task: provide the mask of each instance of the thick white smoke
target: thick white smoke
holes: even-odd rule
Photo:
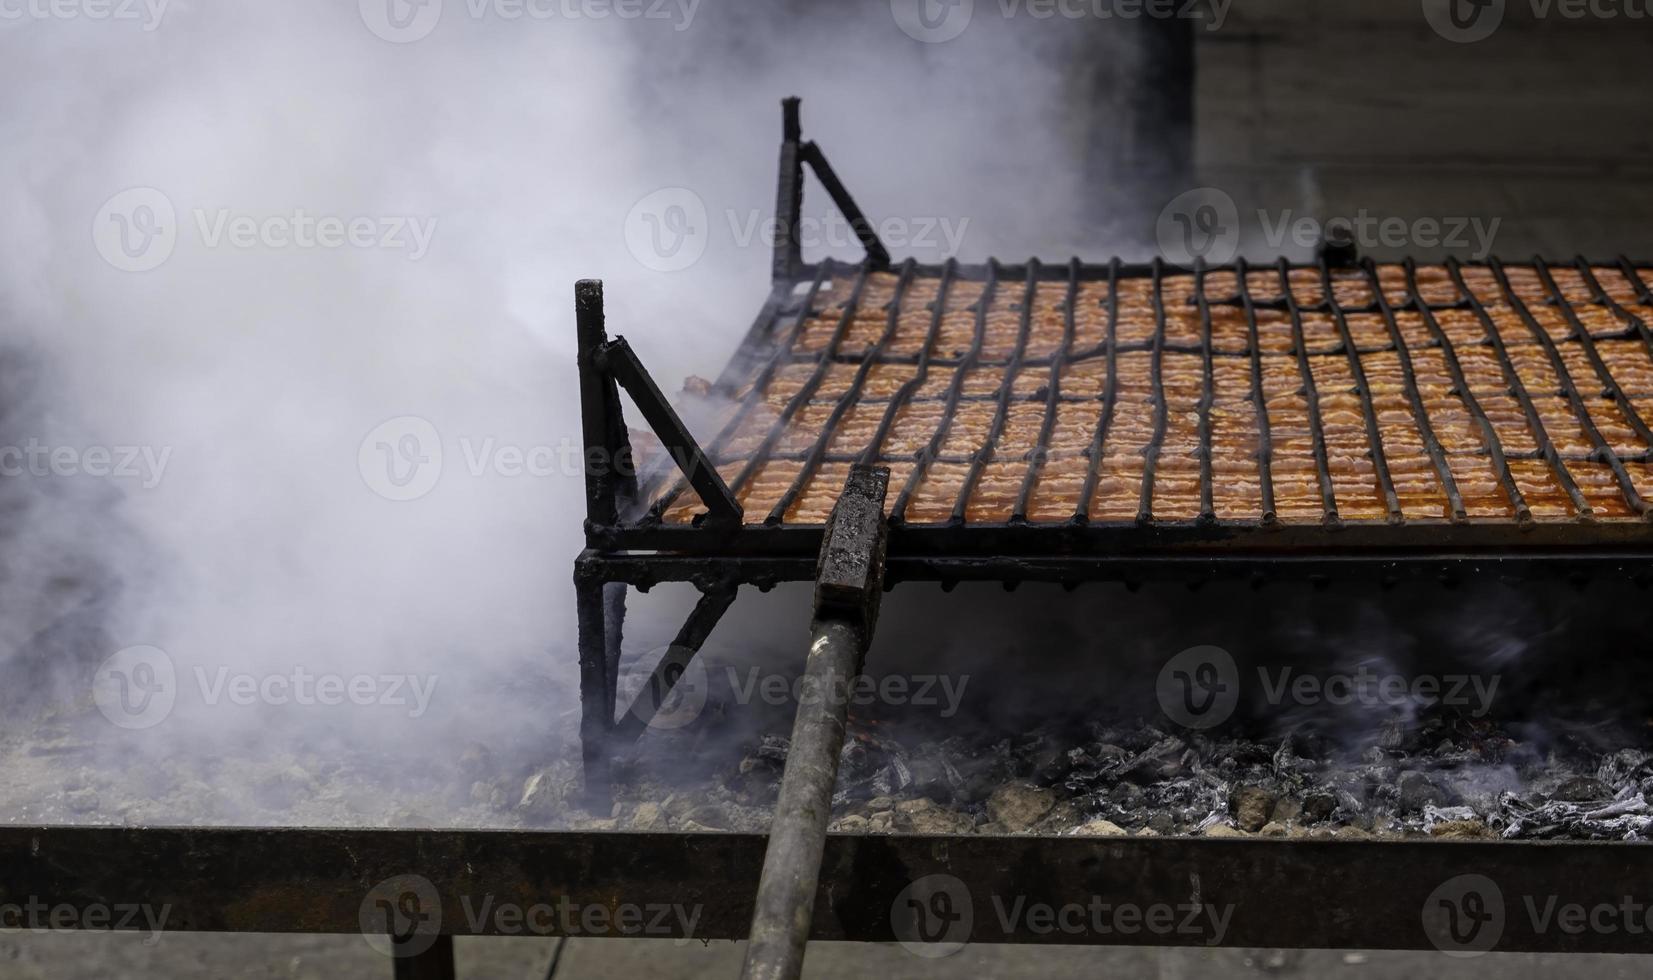
[[[176,667],[177,703],[141,745],[231,754],[242,741],[326,734],[384,746],[386,758],[458,751],[457,733],[511,732],[542,740],[570,705],[575,678],[570,561],[580,546],[581,503],[571,306],[575,278],[606,279],[611,332],[625,332],[667,389],[720,368],[767,290],[769,254],[752,227],[771,218],[780,96],[803,95],[805,135],[819,139],[869,214],[919,238],[893,251],[935,260],[953,243],[966,259],[1009,250],[1065,255],[1081,243],[1062,203],[1077,182],[1056,114],[1063,80],[1031,41],[987,23],[946,44],[922,44],[899,30],[886,5],[809,14],[706,1],[663,19],[623,17],[600,5],[541,6],[517,20],[511,5],[449,0],[428,37],[388,39],[372,4],[173,1],[125,7],[13,4],[0,24],[0,329],[0,443],[13,447],[0,559],[0,655],[8,672],[85,704],[91,666],[126,646],[154,646]],[[351,708],[204,705],[201,678],[292,676],[300,671],[341,676],[436,675],[428,714]],[[627,244],[635,203],[664,188],[687,189],[706,209],[705,255],[667,273]],[[397,463],[411,424],[441,444],[441,477],[410,501],[373,469]],[[41,640],[73,608],[94,620],[46,665]],[[831,213],[813,186],[809,213]]]

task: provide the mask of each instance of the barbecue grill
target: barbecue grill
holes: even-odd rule
[[[845,555],[876,573],[856,581],[869,591],[911,580],[1051,581],[1305,577],[1368,574],[1390,583],[1404,576],[1629,576],[1645,584],[1653,551],[1648,494],[1653,491],[1653,336],[1643,318],[1653,304],[1644,265],[1632,261],[1380,263],[1360,258],[1348,241],[1326,241],[1310,263],[1208,265],[1047,263],[895,263],[816,143],[802,141],[797,100],[785,101],[772,291],[725,372],[696,397],[716,432],[703,446],[688,430],[625,339],[606,336],[600,282],[578,284],[579,356],[587,459],[633,463],[588,470],[586,548],[576,561],[586,791],[598,805],[609,797],[611,756],[642,733],[741,585],[817,579],[817,620],[808,677],[853,673],[873,627],[876,596],[851,621],[851,638],[823,653],[823,589]],[[800,709],[760,885],[747,976],[796,976],[814,896],[844,716]],[[617,716],[616,685],[626,590],[666,581],[692,581],[703,595],[635,702]],[[803,261],[798,234],[804,166],[809,165],[865,246],[862,262]],[[618,387],[624,385],[653,431],[634,442],[620,415]],[[846,525],[845,511],[863,515],[870,504],[886,521]]]
[[[705,447],[692,438],[624,340],[606,339],[598,282],[580,283],[581,368],[587,455],[612,461],[636,454],[636,480],[596,467],[588,477],[587,549],[577,558],[586,767],[601,785],[614,734],[634,738],[742,585],[813,579],[823,524],[854,464],[889,469],[887,587],[901,581],[1079,581],[1374,574],[1391,581],[1403,576],[1649,574],[1653,352],[1647,265],[1630,261],[1377,263],[1328,247],[1312,263],[1180,268],[1163,263],[894,264],[818,147],[801,141],[795,100],[785,107],[773,290],[729,366],[702,397],[719,422]],[[615,684],[625,590],[666,581],[692,581],[704,594],[640,702],[616,721]],[[807,162],[867,246],[863,262],[803,262],[795,230]],[[649,447],[630,445],[614,382],[623,383],[655,430]]]
[[[578,285],[579,373],[588,458],[586,548],[576,561],[586,791],[606,809],[612,757],[641,732],[742,586],[817,581],[808,677],[840,695],[874,632],[880,591],[900,582],[1208,580],[1470,578],[1649,579],[1648,476],[1653,370],[1648,266],[1635,262],[1376,264],[1332,243],[1311,264],[894,264],[819,147],[801,140],[796,101],[787,101],[782,145],[773,290],[727,369],[702,398],[720,419],[703,447],[650,378],[637,351],[605,334],[600,283]],[[921,881],[967,884],[943,923],[946,941],[1650,953],[1647,927],[1574,929],[1528,910],[1646,907],[1653,848],[1610,841],[1345,840],[823,833],[845,713],[841,697],[801,702],[771,833],[185,827],[0,826],[0,882],[38,904],[169,909],[168,930],[377,934],[391,939],[397,977],[454,977],[453,936],[503,933],[503,919],[467,911],[499,895],[603,910],[597,925],[552,917],[539,935],[626,936],[614,908],[684,906],[702,913],[692,931],[673,920],[671,935],[705,940],[750,937],[749,976],[791,976],[807,938],[881,942],[906,938],[894,917]],[[1221,936],[1152,931],[1067,933],[1000,918],[990,902],[1009,896],[1032,907],[1129,900],[1143,909],[1201,904],[1232,912]],[[634,705],[616,712],[620,635],[628,589],[692,582],[703,594]],[[864,262],[803,262],[796,233],[804,166],[812,169],[867,248]],[[631,434],[620,416],[623,385],[652,432]],[[387,897],[385,887],[413,876],[423,884]]]

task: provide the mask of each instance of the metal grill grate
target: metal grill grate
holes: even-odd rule
[[[820,525],[853,462],[889,465],[891,516],[906,525],[1178,524],[1506,523],[1643,520],[1652,490],[1653,338],[1645,321],[1653,304],[1642,269],[1632,264],[1401,264],[1233,266],[1182,271],[1159,264],[1086,266],[1076,260],[1062,265],[921,266],[909,261],[887,272],[827,261],[810,270],[792,309],[772,309],[713,396],[720,423],[708,449],[752,525]],[[648,492],[649,524],[688,525],[704,506],[674,475]]]

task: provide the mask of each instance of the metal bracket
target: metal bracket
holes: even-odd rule
[[[803,265],[799,226],[803,192],[803,164],[808,163],[840,212],[849,223],[866,252],[868,265],[874,269],[887,269],[891,262],[890,254],[853,198],[828,162],[824,153],[814,141],[801,142],[800,101],[796,96],[783,99],[783,140],[781,149],[777,196],[777,228],[771,277],[778,282],[796,280]]]
[[[743,510],[712,463],[622,336],[610,341],[606,334],[601,280],[581,280],[575,285],[582,424],[585,453],[588,543],[599,530],[618,525],[621,499],[633,500],[637,493],[635,465],[616,384],[623,385],[676,464],[708,508],[708,520],[715,524],[740,525]]]
[[[718,471],[648,373],[635,353],[623,337],[617,337],[598,348],[595,365],[609,374],[626,389],[642,414],[686,478],[708,508],[710,520],[737,525],[742,522],[743,510]]]
[[[863,655],[875,628],[882,593],[887,534],[884,507],[888,487],[889,469],[858,464],[852,468],[845,485],[826,522],[817,567],[814,616],[818,620],[832,618],[847,621],[861,632]]]

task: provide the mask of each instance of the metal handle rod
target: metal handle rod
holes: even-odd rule
[[[742,976],[746,980],[796,980],[800,975],[811,924],[846,719],[850,684],[858,670],[863,642],[862,628],[843,619],[815,619],[801,695],[765,857]]]

